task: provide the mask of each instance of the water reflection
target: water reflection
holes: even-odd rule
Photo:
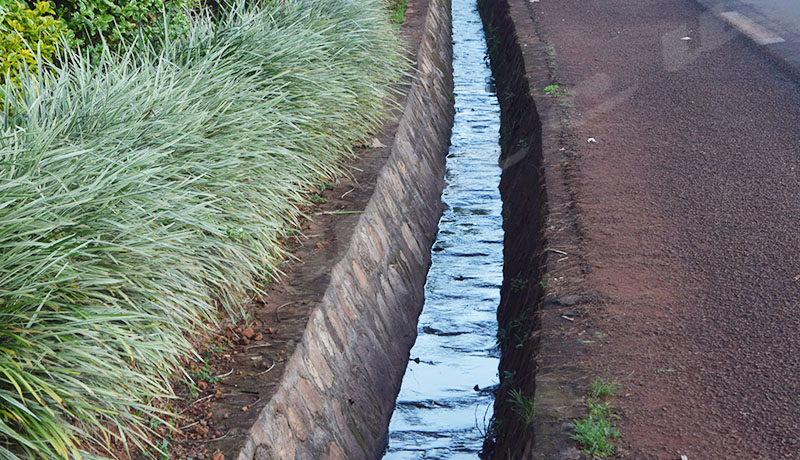
[[[432,263],[426,286],[426,301],[419,323],[418,336],[391,421],[389,445],[384,460],[434,459],[476,459],[481,447],[486,426],[492,414],[493,388],[498,384],[497,371],[499,353],[495,347],[496,317],[503,262],[501,203],[498,187],[500,176],[497,160],[499,155],[499,108],[489,70],[484,59],[486,47],[481,23],[474,0],[453,0],[454,73],[456,114],[447,165],[447,185],[442,198],[448,207],[440,222],[438,238],[432,252]]]

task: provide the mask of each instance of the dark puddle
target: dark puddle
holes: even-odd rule
[[[493,391],[497,384],[499,352],[496,347],[497,313],[503,274],[503,253],[502,204],[498,187],[500,180],[499,155],[500,110],[485,57],[486,45],[481,21],[474,0],[453,0],[454,73],[456,114],[447,165],[447,185],[442,198],[447,207],[440,222],[438,238],[432,250],[432,262],[425,289],[426,301],[418,326],[418,335],[397,401],[397,405],[390,424],[389,443],[384,459],[475,459],[482,446],[487,426],[492,415]]]

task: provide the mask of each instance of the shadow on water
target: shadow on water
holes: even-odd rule
[[[442,198],[448,207],[440,221],[438,237],[432,251],[432,262],[425,289],[426,301],[418,326],[418,335],[402,385],[389,429],[389,445],[383,458],[387,460],[434,459],[477,459],[491,417],[496,385],[499,354],[496,344],[496,315],[502,281],[503,257],[502,203],[498,187],[500,181],[499,154],[500,109],[486,61],[486,45],[481,21],[474,0],[453,0],[453,18],[455,102],[456,113],[447,165],[447,185]]]

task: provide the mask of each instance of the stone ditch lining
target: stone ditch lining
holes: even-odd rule
[[[450,0],[431,0],[417,57],[417,71],[391,149],[391,155],[380,173],[372,196],[354,231],[348,250],[333,268],[329,285],[321,301],[311,315],[301,341],[290,358],[278,388],[247,433],[236,460],[339,459],[377,459],[385,448],[388,424],[416,334],[416,322],[423,303],[423,290],[441,209],[440,197],[444,184],[443,175],[453,116],[452,48]]]

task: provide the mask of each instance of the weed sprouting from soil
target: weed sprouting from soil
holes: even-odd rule
[[[512,406],[512,410],[518,415],[519,415],[526,424],[530,424],[533,420],[535,415],[534,402],[535,401],[533,396],[527,396],[519,389],[511,389],[508,394],[509,400]]]
[[[583,453],[604,459],[615,452],[614,440],[622,436],[614,426],[613,421],[619,417],[613,413],[613,408],[610,402],[603,400],[616,395],[618,384],[610,380],[596,379],[590,386],[586,402],[588,413],[586,417],[574,421],[572,438],[578,442]]]

